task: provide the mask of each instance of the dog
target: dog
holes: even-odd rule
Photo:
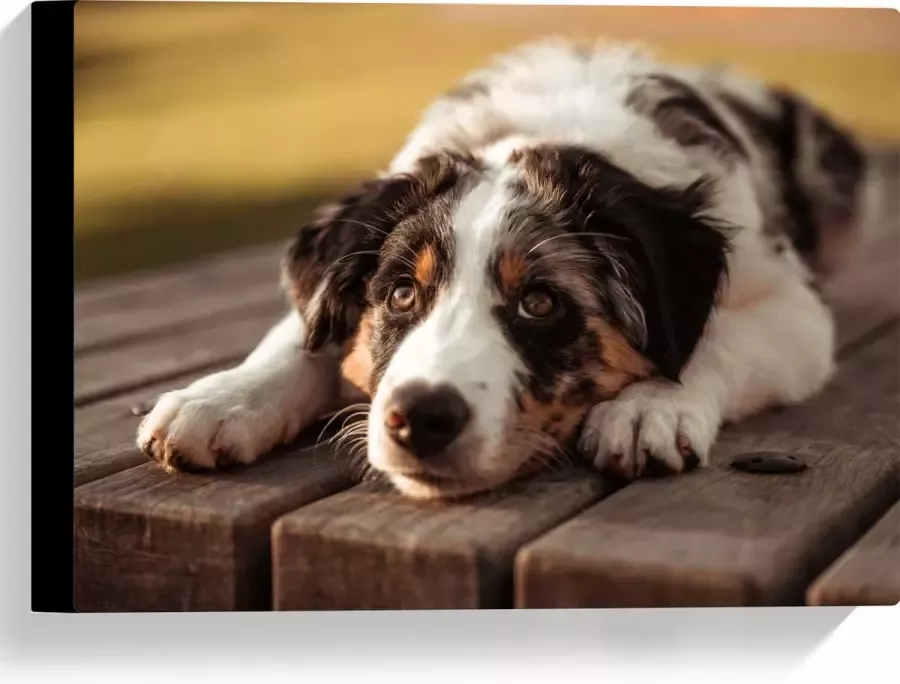
[[[138,447],[169,471],[214,469],[250,464],[324,417],[364,402],[367,464],[409,498],[451,498],[490,490],[574,454],[625,479],[682,473],[707,465],[720,428],[769,408],[803,402],[823,389],[835,370],[834,318],[819,294],[819,284],[843,267],[861,230],[861,194],[868,166],[861,142],[803,96],[727,70],[663,63],[644,47],[603,41],[588,48],[554,39],[530,43],[499,56],[430,104],[388,168],[328,205],[290,239],[284,254],[281,281],[291,308],[241,364],[162,395],[138,428]]]

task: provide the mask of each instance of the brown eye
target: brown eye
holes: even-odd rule
[[[390,308],[395,311],[402,312],[407,312],[413,308],[416,300],[416,291],[414,286],[407,282],[399,282],[392,290],[388,302]]]
[[[553,296],[546,290],[539,288],[534,288],[525,292],[519,303],[518,315],[528,319],[545,319],[552,315],[557,309],[557,303]]]

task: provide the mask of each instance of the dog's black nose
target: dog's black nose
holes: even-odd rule
[[[426,459],[438,453],[453,442],[462,432],[470,420],[471,414],[469,406],[457,390],[447,385],[433,386],[420,383],[411,383],[398,388],[390,398],[385,415],[385,429],[394,441],[420,459]]]

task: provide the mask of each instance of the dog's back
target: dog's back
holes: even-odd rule
[[[404,170],[425,153],[447,150],[465,154],[475,153],[507,139],[514,146],[518,137],[587,145],[602,151],[651,184],[686,180],[698,170],[727,178],[732,171],[727,159],[739,156],[749,163],[755,195],[753,203],[764,215],[763,228],[771,245],[787,240],[816,275],[828,275],[843,265],[857,237],[867,160],[856,138],[816,105],[803,97],[723,69],[703,69],[662,63],[638,46],[607,44],[586,50],[563,41],[545,41],[524,46],[499,58],[491,66],[473,73],[428,109],[391,166],[391,171]]]
[[[856,138],[816,104],[796,93],[751,82],[733,75],[711,72],[698,79],[716,101],[732,115],[737,123],[744,128],[774,185],[775,195],[767,225],[770,230],[788,235],[794,247],[817,273],[830,274],[843,265],[849,255],[860,227],[862,193],[867,170],[865,153]]]

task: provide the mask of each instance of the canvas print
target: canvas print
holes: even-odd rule
[[[94,2],[74,7],[75,334],[74,593],[78,612],[294,611],[855,605],[900,603],[900,200],[900,114],[895,95],[900,75],[900,16],[891,10],[825,9]]]

